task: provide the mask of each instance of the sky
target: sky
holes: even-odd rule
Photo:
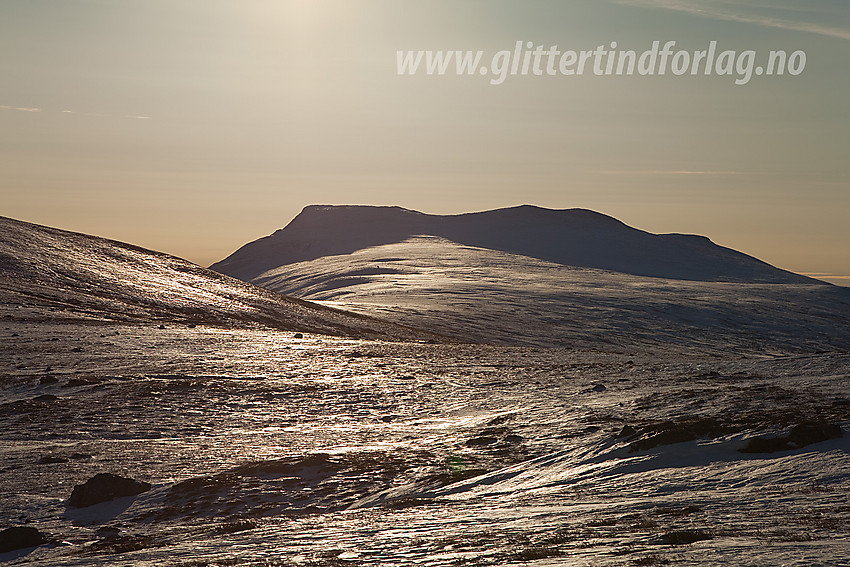
[[[555,208],[588,207],[653,233],[697,233],[791,271],[820,275],[835,283],[850,284],[850,39],[850,4],[844,0],[775,1],[673,0],[442,1],[354,0],[3,0],[0,16],[0,215],[134,243],[208,265],[223,258],[243,244],[281,228],[309,203],[397,205],[430,213],[449,214],[526,204]],[[494,86],[489,75],[399,75],[397,50],[482,50],[485,65],[498,51],[512,51],[518,41],[566,51],[595,50],[600,44],[641,54],[656,41],[693,53],[717,41],[717,50],[754,51],[762,64],[771,50],[805,53],[805,64],[797,75],[757,76],[738,86],[740,74],[622,75],[516,74]]]

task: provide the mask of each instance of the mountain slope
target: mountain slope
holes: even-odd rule
[[[650,235],[630,228],[612,218],[587,211],[550,211],[527,207],[452,217],[434,217],[402,209],[367,207],[309,207],[285,229],[245,247],[213,268],[226,269],[241,277],[252,274],[252,283],[294,296],[470,340],[502,344],[616,349],[665,348],[673,345],[722,351],[787,353],[850,350],[850,290],[781,271],[748,256],[715,245],[700,237]],[[423,235],[401,238],[407,233],[434,228],[453,237]],[[645,244],[647,251],[639,254],[629,237]],[[677,270],[688,279],[657,277]],[[604,266],[618,265],[619,270],[583,266],[594,263]],[[706,280],[724,277],[733,281],[700,281],[700,273]],[[569,233],[582,235],[573,242],[563,236]],[[647,262],[648,270],[639,269],[638,260]],[[623,272],[653,272],[652,277]],[[602,259],[593,263],[592,251]]]
[[[813,352],[823,350],[850,350],[850,290],[829,285],[705,282],[643,277],[595,269],[572,267],[520,255],[461,245],[436,237],[415,237],[399,243],[367,248],[357,252],[296,263],[268,271],[252,281],[258,285],[333,306],[476,341],[535,346],[568,346],[586,348],[665,348],[672,345],[730,351]]]
[[[437,236],[459,244],[512,253],[570,266],[601,269],[634,275],[693,281],[715,281],[761,283],[823,283],[779,269],[750,256],[715,244],[705,237],[676,234],[656,235],[630,227],[609,216],[583,209],[554,210],[525,205],[511,208],[457,215],[429,215],[397,207],[351,206],[307,206],[289,225],[269,236],[245,245],[227,258],[210,268],[248,282],[271,269],[288,264],[352,252],[379,245],[398,243],[413,236]]]
[[[167,322],[232,326],[260,325],[289,330],[362,337],[420,337],[430,335],[388,323],[295,299],[230,278],[174,257],[123,243],[0,217],[0,314],[5,320],[38,321],[82,321]]]

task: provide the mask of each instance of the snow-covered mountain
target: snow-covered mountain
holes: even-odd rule
[[[748,255],[719,246],[702,236],[675,234],[653,234],[630,227],[611,217],[585,209],[554,210],[525,205],[516,207],[456,215],[431,215],[396,207],[356,206],[308,206],[284,228],[269,236],[247,244],[210,268],[248,282],[271,269],[294,263],[349,253],[376,246],[399,243],[413,236],[435,236],[463,245],[521,255],[567,266],[599,269],[641,276],[696,281],[713,281],[759,283],[821,283],[814,280],[779,269]]]
[[[211,271],[175,257],[107,239],[61,230],[0,217],[0,316],[9,321],[103,321],[205,324],[242,327],[261,325],[287,330],[365,337],[417,337],[423,335],[416,331],[281,295]]]
[[[439,217],[393,207],[308,207],[284,229],[248,245],[212,268],[271,289],[314,301],[473,340],[507,344],[609,348],[676,344],[722,351],[737,350],[817,351],[850,348],[850,291],[781,270],[741,253],[718,246],[699,236],[655,235],[633,229],[609,217],[585,210],[555,211],[526,206],[483,213]]]

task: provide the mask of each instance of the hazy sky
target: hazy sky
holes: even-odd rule
[[[695,232],[793,271],[850,275],[850,1],[835,0],[731,2],[719,0],[433,1],[4,0],[0,12],[0,215],[109,237],[161,250],[207,265],[226,256],[242,244],[280,229],[307,204],[392,204],[434,213],[457,213],[527,203],[556,208],[585,207],[603,212],[650,232]],[[805,51],[806,68],[799,76],[754,76],[746,86],[735,85],[735,76],[513,76],[496,86],[483,76],[398,76],[396,50],[485,50],[484,63],[498,50],[512,50],[519,40],[562,50],[589,50],[612,42],[640,53],[656,41],[676,40],[676,49],[703,50],[715,39],[719,50],[756,50],[762,60],[770,50]]]

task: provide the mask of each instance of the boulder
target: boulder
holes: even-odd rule
[[[69,506],[81,508],[127,496],[134,496],[150,490],[152,485],[145,482],[123,477],[109,473],[99,473],[83,484],[75,486],[68,501]]]
[[[758,437],[751,439],[738,451],[744,453],[770,453],[791,450],[828,440],[844,437],[840,425],[823,422],[804,422],[793,427],[787,436],[771,438]]]
[[[802,447],[827,440],[841,438],[843,433],[839,425],[821,422],[806,422],[794,426],[789,433],[788,437],[788,441],[797,447]]]
[[[3,553],[38,546],[48,542],[47,538],[36,528],[24,526],[12,527],[0,531],[0,553]]]

